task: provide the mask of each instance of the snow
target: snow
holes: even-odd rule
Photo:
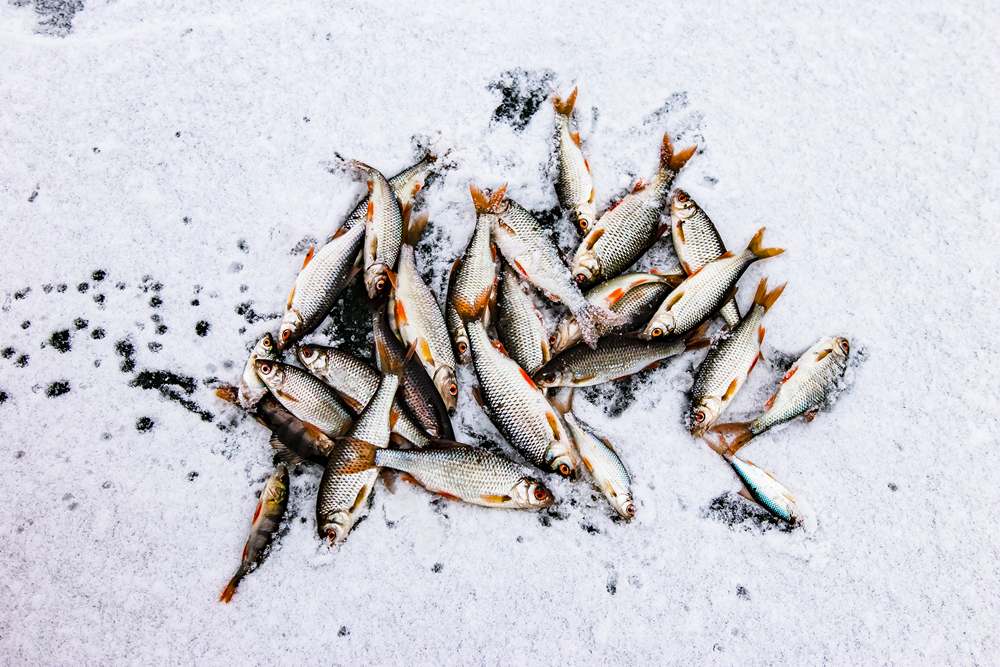
[[[17,664],[293,662],[348,664],[548,662],[657,663],[992,663],[998,659],[1000,473],[993,464],[1000,427],[996,402],[998,264],[991,234],[999,215],[1000,16],[985,3],[810,6],[518,3],[420,7],[363,3],[131,2],[0,2],[0,187],[0,349],[0,423],[6,511],[0,515],[0,656]],[[544,96],[579,83],[581,130],[602,205],[654,169],[661,132],[701,147],[677,181],[708,211],[731,247],[743,246],[760,225],[786,254],[754,266],[740,285],[744,304],[761,274],[790,285],[766,319],[768,365],[760,365],[728,416],[750,415],[792,357],[825,334],[850,336],[856,355],[843,396],[811,424],[795,423],[753,442],[744,452],[807,501],[814,521],[788,532],[743,511],[734,473],[680,424],[695,353],[637,382],[577,395],[578,414],[614,440],[636,479],[637,519],[626,525],[583,483],[551,482],[562,503],[550,514],[493,511],[437,501],[420,489],[379,490],[369,518],[334,552],[313,536],[317,470],[294,477],[288,533],[227,607],[216,599],[235,567],[271,459],[264,429],[211,395],[213,382],[236,382],[250,346],[276,319],[309,241],[326,237],[364,189],[336,167],[336,154],[363,159],[393,174],[429,143],[455,165],[423,197],[432,225],[417,255],[438,294],[474,223],[466,186],[509,183],[511,196],[537,212],[557,205],[546,171],[553,114]],[[472,441],[498,438],[469,396],[465,371],[458,427]],[[504,85],[539,107],[502,106]],[[156,388],[159,370],[176,373],[181,384]],[[665,240],[655,261],[672,259]],[[573,232],[558,224],[566,248]]]

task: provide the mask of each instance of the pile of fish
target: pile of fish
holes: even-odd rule
[[[315,506],[317,534],[334,544],[345,540],[366,510],[381,473],[392,471],[442,497],[485,507],[536,510],[556,502],[543,474],[588,478],[625,521],[636,515],[629,470],[612,444],[572,412],[574,389],[621,379],[698,348],[710,348],[696,373],[687,418],[691,434],[705,438],[743,481],[745,495],[785,522],[794,523],[800,518],[795,499],[775,478],[736,453],[751,439],[800,416],[810,421],[830,396],[846,368],[850,347],[846,338],[823,337],[789,369],[757,418],[747,423],[719,423],[722,416],[762,355],[763,319],[785,289],[761,279],[752,302],[742,310],[734,298],[739,279],[752,264],[783,252],[763,245],[762,227],[739,252],[728,251],[714,223],[697,203],[672,184],[697,147],[677,151],[664,135],[656,173],[599,215],[593,179],[573,118],[576,89],[565,99],[555,98],[556,190],[561,207],[580,228],[579,245],[567,265],[548,228],[500,187],[487,189],[469,186],[476,222],[465,251],[452,267],[443,304],[420,276],[416,247],[428,220],[413,209],[437,161],[431,153],[390,179],[366,163],[350,162],[349,167],[367,182],[368,193],[321,248],[310,250],[290,292],[277,335],[263,334],[251,352],[238,387],[221,388],[218,394],[249,411],[270,430],[276,468],[260,496],[241,564],[220,598],[228,602],[241,579],[263,559],[287,508],[290,466],[313,465],[324,467]],[[351,351],[302,342],[327,316],[341,294],[360,273],[371,309],[376,368]],[[471,364],[479,384],[471,393],[520,459],[456,441],[451,421],[459,399],[458,365]],[[627,272],[668,231],[682,272]],[[566,310],[551,333],[529,292],[530,287]],[[718,315],[725,326],[712,342],[707,330]]]

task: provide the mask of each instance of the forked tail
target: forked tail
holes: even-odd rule
[[[712,449],[728,460],[752,439],[751,422],[733,422],[713,426],[702,436]]]

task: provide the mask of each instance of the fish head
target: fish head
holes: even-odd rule
[[[527,507],[541,509],[551,506],[554,501],[554,496],[541,481],[530,477],[522,477],[510,491],[510,495],[520,507]]]
[[[256,359],[254,365],[257,375],[268,388],[274,390],[280,388],[284,381],[285,370],[280,363],[270,359]]]
[[[469,340],[463,325],[461,332],[456,332],[454,338],[454,342],[456,354],[459,362],[466,365],[472,359],[469,350]]]
[[[458,387],[455,370],[447,366],[441,366],[434,371],[433,381],[449,413],[454,415],[457,405]]]
[[[255,357],[260,358],[273,358],[276,356],[277,348],[275,341],[270,332],[265,332],[258,340],[253,350]]]
[[[589,249],[575,256],[573,260],[572,271],[574,280],[580,285],[588,285],[596,281],[600,275],[601,271],[600,261],[595,252]]]
[[[554,438],[550,443],[548,453],[548,468],[565,478],[576,479],[580,461],[575,449],[566,437],[560,433],[556,433]]]
[[[703,435],[707,430],[711,426],[716,422],[722,411],[722,402],[720,398],[716,397],[703,397],[693,403],[687,417],[690,431],[694,436],[699,437]]]
[[[353,524],[353,520],[350,511],[338,510],[333,512],[317,514],[317,527],[320,537],[328,540],[331,546],[344,541],[347,537]]]
[[[321,352],[318,346],[305,344],[297,346],[296,354],[300,362],[311,372],[315,374],[326,370],[327,364],[327,360],[326,355]]]
[[[391,288],[391,281],[389,275],[391,268],[383,262],[376,262],[365,268],[364,278],[365,286],[369,299],[373,300],[377,300],[388,295]]]
[[[576,208],[577,223],[578,227],[582,233],[587,233],[592,227],[596,220],[596,207],[590,203],[581,205]]]
[[[303,326],[303,320],[301,315],[297,309],[293,308],[289,308],[283,315],[278,334],[277,347],[278,350],[284,350],[294,342],[299,336]]]
[[[617,494],[609,499],[611,504],[621,517],[627,521],[633,519],[636,513],[636,509],[631,492],[626,492]]]
[[[843,337],[835,337],[834,341],[836,345],[836,349],[846,358],[850,353],[850,343],[848,339]]]
[[[533,378],[535,384],[542,388],[549,388],[561,386],[569,386],[572,381],[572,374],[561,362],[557,361],[555,363],[551,362],[539,369],[535,374]]]
[[[654,316],[646,326],[640,335],[644,339],[658,338],[672,334],[675,329],[675,320],[673,314],[668,311]]]
[[[580,329],[575,317],[568,317],[561,320],[557,325],[555,330],[549,337],[549,345],[551,354],[555,355],[569,347],[573,343],[580,339]]]
[[[682,221],[686,221],[696,213],[696,206],[694,202],[684,190],[676,189],[672,195],[670,201],[670,210],[671,216]]]
[[[262,494],[263,502],[272,508],[272,514],[274,509],[279,507],[285,503],[288,497],[289,477],[287,469],[284,465],[280,465],[278,470],[268,481]]]

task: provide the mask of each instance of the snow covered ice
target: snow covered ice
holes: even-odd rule
[[[982,3],[810,6],[521,3],[415,7],[389,4],[9,1],[0,3],[0,418],[5,510],[0,517],[0,662],[15,664],[303,662],[309,664],[683,663],[990,664],[1000,659],[1000,567],[997,381],[998,278],[994,233],[1000,214],[1000,38],[998,8]],[[236,382],[254,339],[277,326],[282,305],[310,243],[328,237],[364,191],[335,157],[360,158],[392,175],[429,145],[451,166],[422,196],[431,223],[416,255],[437,295],[473,229],[474,214],[466,186],[508,184],[511,197],[549,220],[559,219],[548,165],[553,113],[548,97],[579,84],[578,116],[601,207],[655,169],[660,137],[669,130],[677,146],[700,145],[676,182],[706,209],[731,249],[741,249],[760,225],[785,254],[750,268],[737,298],[746,305],[761,275],[790,285],[767,318],[766,355],[725,419],[750,416],[789,362],[824,334],[850,336],[855,359],[838,402],[809,425],[798,421],[753,441],[742,453],[773,473],[811,507],[807,526],[784,531],[736,496],[738,478],[709,448],[687,436],[681,420],[699,351],[639,379],[578,393],[577,414],[614,441],[636,479],[637,519],[626,525],[587,484],[550,480],[560,504],[543,513],[494,511],[442,501],[417,488],[379,489],[369,517],[333,552],[315,537],[313,511],[319,470],[293,475],[287,535],[226,606],[217,597],[236,566],[271,455],[263,428],[211,394],[215,382]],[[369,351],[362,301],[351,295],[310,339]],[[498,443],[498,436],[469,395],[473,373],[464,369],[456,428],[469,443]],[[671,265],[670,241],[664,238],[642,265]],[[576,241],[571,225],[555,223],[565,251]]]

